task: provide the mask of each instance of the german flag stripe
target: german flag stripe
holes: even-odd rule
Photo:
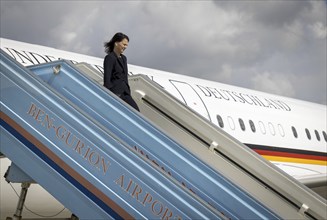
[[[286,148],[274,147],[262,146],[250,144],[246,144],[246,145],[259,154],[265,158],[271,161],[288,162],[293,163],[310,164],[327,166],[327,155],[326,153],[313,151],[294,149]]]

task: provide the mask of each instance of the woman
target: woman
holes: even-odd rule
[[[138,111],[140,111],[136,103],[132,98],[130,88],[128,82],[128,75],[127,58],[123,54],[124,50],[128,47],[129,40],[128,36],[122,33],[116,33],[109,42],[104,43],[105,51],[107,54],[104,60],[104,86],[114,93],[119,97]]]

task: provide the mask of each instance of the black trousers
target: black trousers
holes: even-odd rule
[[[129,94],[122,94],[124,95],[120,95],[119,97],[131,106],[138,111],[140,111],[139,108],[136,103],[133,99]]]

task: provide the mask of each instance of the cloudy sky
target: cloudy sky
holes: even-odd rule
[[[1,37],[37,44],[100,57],[105,57],[103,43],[111,38],[115,32],[125,32],[130,38],[129,48],[125,52],[130,64],[138,65],[211,80],[319,103],[326,104],[326,77],[327,1],[293,0],[276,0],[266,1],[262,0],[202,1],[56,1],[1,0]]]

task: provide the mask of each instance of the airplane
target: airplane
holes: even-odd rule
[[[327,198],[327,123],[327,107],[323,105],[267,93],[183,75],[128,64],[129,74],[134,75],[141,74],[147,76],[183,103],[226,132],[237,139],[293,177],[311,188],[325,199]],[[98,73],[101,80],[103,76],[103,58],[94,57],[33,44],[0,38],[0,48],[24,66],[28,66],[63,59],[68,60],[75,64],[82,62],[89,63]],[[41,187],[34,183],[29,189],[23,216],[36,218],[41,217],[51,218],[49,216],[57,218],[72,214],[66,209]],[[1,158],[1,181],[0,220],[13,214],[17,203],[20,185],[6,182],[3,176],[11,161],[6,158]]]

